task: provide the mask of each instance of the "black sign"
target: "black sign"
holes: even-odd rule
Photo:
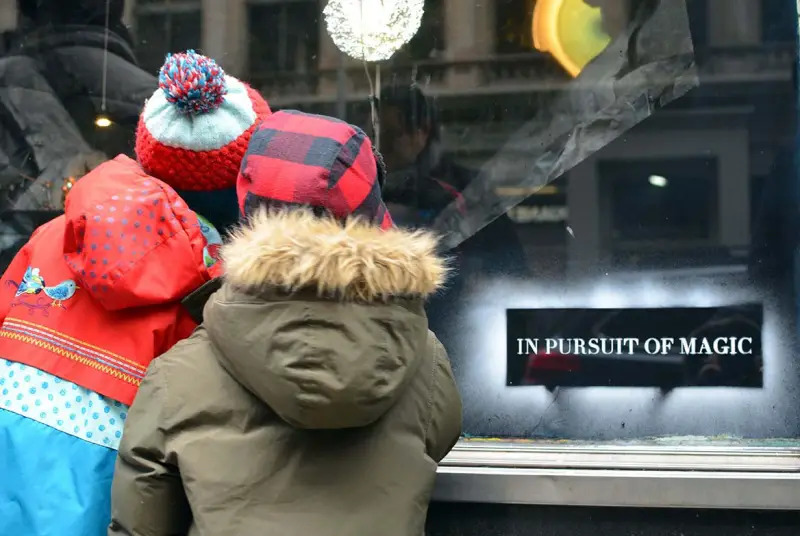
[[[762,328],[763,308],[759,303],[726,307],[698,308],[576,309],[508,309],[507,314],[507,385],[512,386],[528,385],[563,386],[651,386],[666,389],[684,386],[713,386],[762,387]]]

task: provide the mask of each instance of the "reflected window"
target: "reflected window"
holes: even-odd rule
[[[768,0],[761,0],[761,29],[762,41],[766,43],[773,43],[794,44],[797,37],[797,7],[791,2]]]
[[[309,73],[316,65],[319,42],[319,8],[317,0],[303,0],[265,1],[251,0],[248,4],[249,67],[251,72],[256,75],[287,73]]]
[[[609,203],[605,208],[611,215],[611,240],[617,244],[640,242],[706,242],[713,238],[715,232],[717,177],[716,159],[689,158],[663,161],[654,160],[604,161],[597,164],[602,189],[608,191]]]
[[[140,0],[136,5],[135,17],[136,47],[138,59],[142,67],[156,73],[163,63],[166,53],[201,48],[202,24],[201,1],[167,0]]]
[[[534,3],[527,0],[497,0],[495,21],[496,51],[500,54],[508,54],[528,52],[534,49],[531,28]]]

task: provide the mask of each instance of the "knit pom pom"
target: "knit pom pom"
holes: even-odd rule
[[[196,115],[209,112],[219,107],[222,103],[227,91],[224,72],[213,59],[198,54],[193,50],[189,50],[184,53],[171,54],[167,55],[165,63],[159,72],[159,87],[165,93],[167,101],[177,106],[178,110],[187,115]]]

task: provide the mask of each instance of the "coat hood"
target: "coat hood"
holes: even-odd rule
[[[359,220],[342,223],[301,210],[267,214],[261,211],[239,230],[222,250],[226,273],[224,286],[206,304],[203,323],[216,347],[223,368],[287,422],[297,428],[336,429],[365,426],[377,420],[393,406],[427,350],[428,330],[423,301],[441,286],[446,274],[445,262],[435,254],[437,243],[431,234],[393,229],[385,231]]]
[[[64,257],[79,287],[84,289],[107,310],[114,310],[170,303],[178,301],[213,277],[219,268],[206,238],[208,225],[200,220],[169,186],[143,172],[136,162],[126,156],[121,156],[102,164],[77,182],[67,197],[65,207]]]

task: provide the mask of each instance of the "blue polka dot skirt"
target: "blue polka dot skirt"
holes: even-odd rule
[[[0,409],[10,411],[91,443],[117,450],[119,445],[128,409],[125,405],[70,382],[61,379],[33,367],[0,359]]]

